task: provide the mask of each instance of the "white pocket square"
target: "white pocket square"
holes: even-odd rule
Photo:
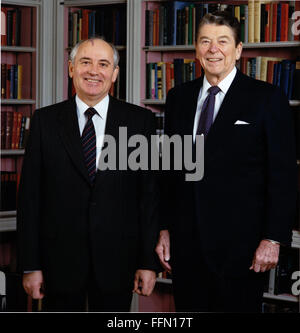
[[[249,123],[241,120],[237,120],[234,124],[235,125],[249,125]]]

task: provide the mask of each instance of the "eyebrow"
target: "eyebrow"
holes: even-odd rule
[[[223,38],[230,39],[230,37],[226,35],[222,35],[222,36],[217,37],[217,39],[222,39]],[[206,36],[202,36],[201,38],[200,36],[200,40],[205,39],[211,39],[211,38]]]
[[[89,60],[93,60],[91,58],[87,57],[83,57],[78,60],[80,61]],[[101,60],[97,60],[101,62],[105,62],[109,64],[110,64],[110,61],[106,59],[99,59]]]

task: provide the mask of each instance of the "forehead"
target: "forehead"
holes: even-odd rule
[[[85,42],[84,42],[79,46],[76,57],[78,59],[82,57],[86,57],[98,59],[103,59],[112,60],[113,58],[113,51],[110,45],[104,41],[100,40],[90,40]]]
[[[205,24],[201,27],[200,27],[198,35],[200,36],[198,37],[213,37],[226,36],[234,38],[234,34],[233,30],[229,27],[225,25],[207,24]]]

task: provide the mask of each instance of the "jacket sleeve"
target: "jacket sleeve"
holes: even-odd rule
[[[291,241],[292,231],[292,226],[295,220],[296,208],[297,186],[296,153],[293,118],[293,114],[286,97],[280,89],[276,89],[268,102],[268,107],[264,115],[267,157],[267,210],[265,234],[265,238],[275,240],[283,244],[289,245]]]
[[[41,189],[42,168],[40,124],[40,111],[37,109],[31,119],[30,133],[29,134],[24,157],[18,194],[17,217],[18,256],[18,268],[21,272],[30,270],[37,270],[41,269],[40,261],[39,238],[40,206],[40,201],[42,196]]]
[[[141,170],[140,193],[140,209],[141,225],[139,253],[139,269],[149,269],[157,271],[161,270],[157,254],[155,253],[155,249],[158,239],[159,232],[158,223],[158,202],[160,201],[157,181],[158,171],[151,169],[151,136],[156,134],[154,115],[149,110],[145,110],[144,135],[146,136],[148,144],[148,170]]]

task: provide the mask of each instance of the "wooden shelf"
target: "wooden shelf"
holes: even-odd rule
[[[1,99],[1,104],[12,105],[31,105],[36,104],[36,100],[28,99]]]
[[[15,156],[24,155],[25,150],[23,149],[4,149],[6,150],[1,150],[0,154],[2,155],[0,156]]]
[[[86,0],[81,1],[75,0],[66,0],[62,1],[62,4],[67,7],[70,6],[75,6],[73,7],[82,6],[92,6],[107,5],[116,4],[127,3],[127,0]]]
[[[121,51],[126,50],[126,46],[124,45],[115,45],[115,48],[119,51]],[[71,52],[72,48],[70,45],[69,48],[68,46],[65,50],[68,52]]]
[[[141,102],[146,105],[163,105],[165,104],[165,100],[153,99],[143,99]]]
[[[243,46],[244,49],[261,48],[285,48],[296,47],[300,47],[300,42],[296,41],[289,41],[285,42],[273,42],[251,43],[244,43]],[[163,46],[147,46],[143,47],[144,52],[145,51],[152,52],[172,52],[187,51],[185,52],[195,51],[195,46],[193,45],[165,45]]]
[[[8,52],[13,52],[28,53],[32,53],[36,52],[36,48],[32,47],[18,46],[1,46],[1,51]]]
[[[16,218],[15,216],[13,217],[6,217],[0,218],[0,232],[3,232],[16,231]]]

